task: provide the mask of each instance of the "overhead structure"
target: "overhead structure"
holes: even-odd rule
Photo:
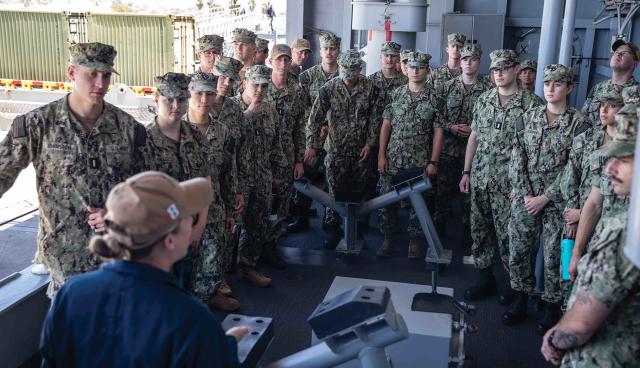
[[[366,75],[370,75],[381,69],[380,52],[380,45],[386,41],[394,41],[400,44],[403,49],[415,48],[416,42],[416,32],[425,32],[427,24],[427,9],[428,5],[426,0],[369,1],[365,0],[356,0],[351,3],[353,7],[352,12],[352,30],[368,30],[366,53]]]

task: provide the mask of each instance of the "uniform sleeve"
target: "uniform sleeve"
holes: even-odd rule
[[[307,100],[306,92],[304,88],[299,89],[300,94],[297,102],[296,115],[294,118],[294,129],[293,133],[294,153],[294,161],[297,163],[301,163],[303,161],[305,149],[306,140],[305,133],[305,106],[303,101]]]
[[[460,98],[460,96],[456,96],[455,89],[453,86],[453,82],[449,82],[445,85],[444,92],[444,102],[441,111],[443,111],[442,117],[443,119],[442,123],[442,127],[448,132],[452,126],[457,123],[454,119],[459,115],[459,111],[453,112],[454,111],[449,111],[447,101],[451,98]],[[456,109],[460,109],[457,106]]]
[[[11,188],[20,172],[32,162],[37,155],[37,149],[39,145],[39,133],[34,124],[29,124],[25,115],[14,118],[11,129],[0,145],[0,197]]]
[[[368,125],[368,133],[366,143],[371,147],[375,147],[379,142],[380,123],[381,123],[383,112],[384,106],[385,108],[384,101],[385,97],[381,90],[375,85],[372,88],[371,107]]]
[[[533,195],[533,192],[527,169],[528,159],[526,151],[526,142],[524,136],[524,123],[522,118],[519,118],[516,122],[516,130],[514,142],[511,155],[511,162],[509,168],[509,178],[514,189],[516,189],[521,195]],[[525,115],[524,119],[527,119],[528,115]]]
[[[584,141],[583,136],[576,136],[573,140],[567,163],[563,171],[560,185],[560,189],[566,208],[580,208],[580,182],[582,175],[582,164],[581,166]]]
[[[594,102],[594,95],[599,85],[595,85],[589,92],[582,107],[581,112],[584,115],[590,117],[590,113],[592,109],[592,106],[591,106]]]
[[[622,244],[625,241],[621,231],[617,240],[608,245],[604,246],[591,261],[585,276],[590,278],[590,282],[587,283],[588,293],[600,302],[612,309],[619,305],[640,283],[640,270],[633,265],[624,254]]]
[[[240,138],[236,147],[237,182],[237,186],[236,193],[245,193],[248,186],[248,181],[251,177],[250,169],[251,167],[250,145],[247,140],[248,138],[247,125],[245,121],[246,118],[239,108],[237,114],[238,124],[240,127]]]
[[[151,170],[156,170],[156,166],[155,161],[158,156],[156,155],[155,148],[148,136],[146,129],[142,124],[135,122],[134,135],[134,149],[133,153],[134,157],[132,171],[131,175],[134,175],[140,172]]]
[[[315,100],[311,109],[306,129],[306,148],[318,149],[322,148],[322,142],[320,139],[320,130],[326,119],[326,114],[330,107],[330,98],[327,89],[327,83],[324,86],[320,88],[318,97]]]
[[[224,142],[223,155],[223,163],[221,168],[220,179],[221,192],[226,209],[227,217],[231,217],[235,207],[235,195],[237,192],[238,181],[237,174],[238,176],[236,158],[236,140],[233,136],[230,131],[227,131],[226,138]]]
[[[481,107],[483,104],[483,98],[487,92],[485,92],[479,97],[477,102],[474,104],[472,114],[472,120],[470,126],[471,130],[475,132],[478,132],[479,127],[478,125],[481,120],[480,111],[481,111]]]
[[[276,174],[282,172],[282,170],[288,166],[288,160],[283,149],[280,130],[281,128],[278,123],[278,116],[275,110],[271,110],[269,118],[272,122],[276,130],[272,144],[271,155],[271,165],[272,173]]]
[[[185,362],[188,367],[209,367],[240,368],[238,356],[238,347],[237,343],[233,337],[225,334],[219,322],[212,315],[203,322],[203,324],[195,329],[194,334],[191,338],[192,341],[189,347],[193,353],[192,357],[193,361]]]

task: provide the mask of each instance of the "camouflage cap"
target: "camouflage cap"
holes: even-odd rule
[[[452,33],[447,35],[447,43],[450,44],[456,44],[460,46],[463,46],[466,41],[466,36],[462,34],[456,33]]]
[[[188,87],[189,91],[202,92],[208,92],[206,91],[216,92],[217,88],[217,77],[214,75],[209,73],[205,73],[201,71],[198,71],[191,75],[191,79]]]
[[[635,146],[637,135],[637,127],[638,121],[637,110],[639,106],[634,104],[627,104],[616,114],[615,119],[616,120],[615,131],[611,141],[605,144],[600,150],[601,155],[608,158],[615,157],[621,157],[634,155]]]
[[[346,50],[341,52],[337,60],[338,65],[346,67],[361,65],[364,62],[361,58],[360,52],[353,49]]]
[[[400,55],[401,45],[393,41],[389,41],[381,44],[381,48],[380,50],[381,54],[392,55]]]
[[[159,94],[168,98],[190,98],[189,87],[191,77],[181,73],[169,72],[163,75],[155,77],[154,82],[155,82],[155,86]]]
[[[410,53],[408,57],[408,67],[415,68],[419,69],[424,68],[429,68],[429,62],[432,57],[429,53],[423,53],[419,51],[415,51]]]
[[[96,43],[77,43],[73,44],[69,47],[70,57],[70,63],[73,65],[79,65],[98,70],[110,72],[120,75],[114,68],[114,60],[117,52],[113,46],[95,42]]]
[[[263,84],[271,82],[271,77],[272,69],[264,65],[254,65],[247,70],[245,74],[245,78],[247,79],[249,83],[256,84]]]
[[[198,46],[197,52],[202,52],[213,49],[218,51],[218,53],[221,53],[223,49],[224,38],[218,35],[204,35],[197,39],[197,48]]]
[[[537,71],[537,62],[533,60],[527,59],[523,60],[520,63],[521,70],[527,69],[532,69],[533,71]]]
[[[299,38],[295,40],[294,41],[291,46],[291,49],[297,49],[313,51],[311,49],[310,42],[307,40],[303,38]]]
[[[482,53],[482,49],[480,45],[480,44],[468,42],[465,44],[460,51],[461,55],[461,58],[471,57],[472,58],[481,58]]]
[[[491,60],[490,69],[504,69],[512,67],[519,63],[517,54],[514,50],[508,49],[499,49],[491,52],[490,55]]]
[[[623,88],[621,93],[622,99],[624,104],[633,104],[640,105],[640,85],[636,85],[632,86]]]
[[[560,64],[550,64],[545,67],[543,71],[543,81],[556,81],[570,83],[574,83],[574,74],[573,69],[564,65]]]
[[[405,62],[409,60],[408,59],[411,53],[412,53],[416,50],[412,49],[405,49],[400,52],[400,60],[401,62]]]
[[[620,86],[613,84],[609,84],[604,88],[600,88],[595,94],[593,98],[599,102],[608,102],[613,104],[622,106],[624,104],[622,94],[622,89]]]
[[[217,75],[221,75],[230,78],[234,80],[240,80],[239,73],[244,66],[242,62],[238,60],[231,57],[221,56],[217,57],[214,63],[214,71]]]
[[[327,32],[320,34],[319,39],[320,47],[325,48],[335,47],[340,48],[341,40],[341,38],[331,33]]]
[[[640,60],[640,50],[636,44],[632,42],[628,42],[621,38],[617,38],[612,44],[612,51],[614,51],[615,52],[617,48],[621,46],[626,45],[631,49],[632,53],[632,55],[636,61]]]
[[[255,45],[256,43],[256,50],[259,51],[263,51],[268,52],[269,48],[269,40],[264,39],[260,38],[256,38]]]
[[[284,44],[277,44],[272,47],[270,55],[271,60],[272,59],[276,59],[281,56],[284,55],[291,57],[292,56],[291,52],[291,48],[288,45]]]
[[[234,42],[251,43],[255,43],[257,37],[255,33],[247,29],[241,28],[235,28],[232,32],[232,41]]]

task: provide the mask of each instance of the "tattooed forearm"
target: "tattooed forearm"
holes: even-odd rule
[[[552,339],[552,343],[556,348],[566,350],[578,346],[578,339],[576,335],[572,333],[565,332],[560,330],[555,330]]]
[[[577,301],[581,304],[586,305],[590,305],[592,304],[592,300],[590,295],[584,290],[580,290],[578,293],[577,297]]]

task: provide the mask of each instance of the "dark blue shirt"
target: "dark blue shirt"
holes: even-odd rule
[[[174,276],[157,268],[137,262],[118,261],[103,265],[101,269],[71,278],[59,291],[47,316],[41,337],[40,350],[43,357],[42,367],[238,367],[237,344],[233,337],[225,335],[219,322],[206,306],[192,297],[179,287]]]

